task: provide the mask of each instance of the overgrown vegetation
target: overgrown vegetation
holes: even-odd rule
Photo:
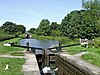
[[[20,59],[16,58],[18,59],[12,58],[0,58],[0,75],[24,75],[24,73],[22,71],[22,66],[25,62],[25,60],[24,59]],[[8,63],[9,67],[6,71],[5,68],[5,67]]]
[[[100,48],[100,37],[96,38],[95,37],[94,43],[94,47],[99,48]]]
[[[1,29],[0,30],[0,41],[3,41],[9,39],[14,38],[14,35],[10,35],[6,33]]]
[[[67,38],[69,37],[57,37],[49,36],[37,35],[32,34],[32,38],[35,38],[39,40],[55,40],[61,42],[63,44],[68,44],[79,43],[79,39],[78,38],[76,39],[72,39],[74,40]]]

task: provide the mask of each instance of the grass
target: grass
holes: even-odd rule
[[[94,46],[97,48],[100,48],[100,37],[96,38],[95,38],[94,42]]]
[[[73,55],[84,51],[88,51],[89,53],[84,55],[81,57],[82,59],[87,61],[88,62],[97,66],[100,67],[100,48],[87,48],[79,46],[74,46],[76,47],[70,47],[62,49],[67,52],[68,52],[68,53]]]
[[[25,62],[25,59],[11,58],[0,58],[0,75],[24,75],[24,73],[22,71],[22,66]],[[13,47],[8,47],[3,45],[4,43],[15,42],[20,42],[18,41],[22,39],[19,38],[13,38],[13,39],[2,41],[0,41],[0,54],[9,54],[15,56],[22,56],[25,54],[21,52],[18,52],[24,50],[23,48]],[[5,70],[6,63],[7,64],[9,64],[9,69],[7,70]]]
[[[82,59],[87,61],[88,62],[97,66],[100,67],[100,54],[99,53],[95,53],[91,52],[87,54],[86,54],[81,57]]]
[[[24,75],[22,71],[22,63],[23,65],[25,61],[23,60],[25,59],[20,59],[10,58],[0,58],[0,75]],[[9,65],[9,69],[7,70],[5,70],[5,67],[7,63]]]
[[[2,30],[0,28],[0,41],[2,41],[13,38],[16,36],[12,35],[6,33]]]
[[[100,37],[96,38],[95,37],[94,44],[94,48],[93,46],[89,46],[89,48],[86,48],[82,46],[76,46],[63,48],[62,51],[64,51],[72,55],[85,51],[88,51],[89,53],[84,55],[81,57],[82,59],[87,61],[88,62],[97,66],[100,67]]]
[[[22,52],[15,52],[10,54],[13,56],[24,56],[24,53]]]
[[[8,47],[3,45],[4,43],[11,42],[19,42],[20,38],[14,38],[9,40],[3,41],[1,41],[0,44],[0,54],[12,54],[16,52],[24,50],[23,48],[13,47]]]
[[[67,47],[62,49],[62,51],[65,51],[72,55],[85,51],[88,51],[87,48],[86,48],[79,46],[73,46],[71,47]]]
[[[78,39],[74,39],[73,41],[67,37],[59,37],[47,36],[40,35],[32,34],[32,38],[34,38],[40,40],[52,40],[59,41],[63,44],[69,44],[69,42],[72,43],[78,43],[80,41]],[[20,37],[24,37],[24,35],[20,35]]]

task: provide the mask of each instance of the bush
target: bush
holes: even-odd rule
[[[0,35],[0,41],[2,41],[14,38],[14,36],[12,35]]]
[[[99,48],[100,48],[100,37],[96,38],[95,37],[94,43],[94,47]]]

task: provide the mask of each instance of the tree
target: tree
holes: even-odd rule
[[[16,25],[16,32],[20,33],[22,33],[20,34],[25,33],[26,29],[23,25]]]
[[[14,23],[8,21],[4,23],[2,27],[1,25],[1,29],[5,30],[3,31],[9,34],[16,34],[17,32],[17,34],[21,33],[19,34],[25,33],[26,29],[23,25],[18,25]]]
[[[58,22],[52,22],[50,26],[51,36],[61,36],[61,31],[58,29],[60,29],[60,25],[58,24],[56,23]]]
[[[84,10],[76,11],[75,10],[71,12],[71,13],[66,16],[65,17],[62,21],[61,26],[62,35],[67,36],[71,38],[73,38],[77,37],[91,39],[97,36],[100,36],[100,29],[98,29],[100,26],[100,1],[98,0],[94,0],[86,1],[82,0],[84,1],[82,2]]]
[[[35,28],[31,28],[28,32],[35,34],[36,33],[36,29]]]
[[[43,19],[40,23],[39,27],[37,29],[37,34],[40,35],[46,35],[44,36],[50,35],[50,23],[48,19]]]
[[[94,33],[93,34],[91,33],[92,36],[90,37],[100,36],[100,30],[97,28],[100,27],[100,0],[91,0],[85,1],[83,0],[83,8],[88,12],[84,14],[88,15],[87,16],[87,20],[91,21],[90,22],[90,26],[93,27],[95,27],[90,30]]]
[[[16,24],[8,21],[4,23],[3,26],[0,27],[4,30],[4,32],[11,34],[17,33],[16,32]]]
[[[77,10],[73,11],[69,14],[62,20],[61,27],[62,35],[70,37],[70,38],[79,37],[81,29],[81,23],[82,19],[81,21],[82,18],[81,13],[84,11],[75,11]]]

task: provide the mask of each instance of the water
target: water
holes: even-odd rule
[[[26,43],[29,42],[29,46],[31,47],[44,48],[42,49],[50,48],[52,46],[58,46],[59,42],[58,41],[50,40],[43,40],[31,39],[22,39],[22,41],[21,39],[19,43],[23,46],[26,46]],[[38,53],[42,53],[41,52],[40,50],[36,50],[36,54]]]
[[[26,43],[29,42],[29,46],[32,47],[47,48],[48,48],[52,46],[58,46],[59,41],[58,43],[58,41],[48,40],[43,40],[43,41],[35,39],[22,39],[22,41],[21,39],[19,43],[23,46],[26,46]]]

